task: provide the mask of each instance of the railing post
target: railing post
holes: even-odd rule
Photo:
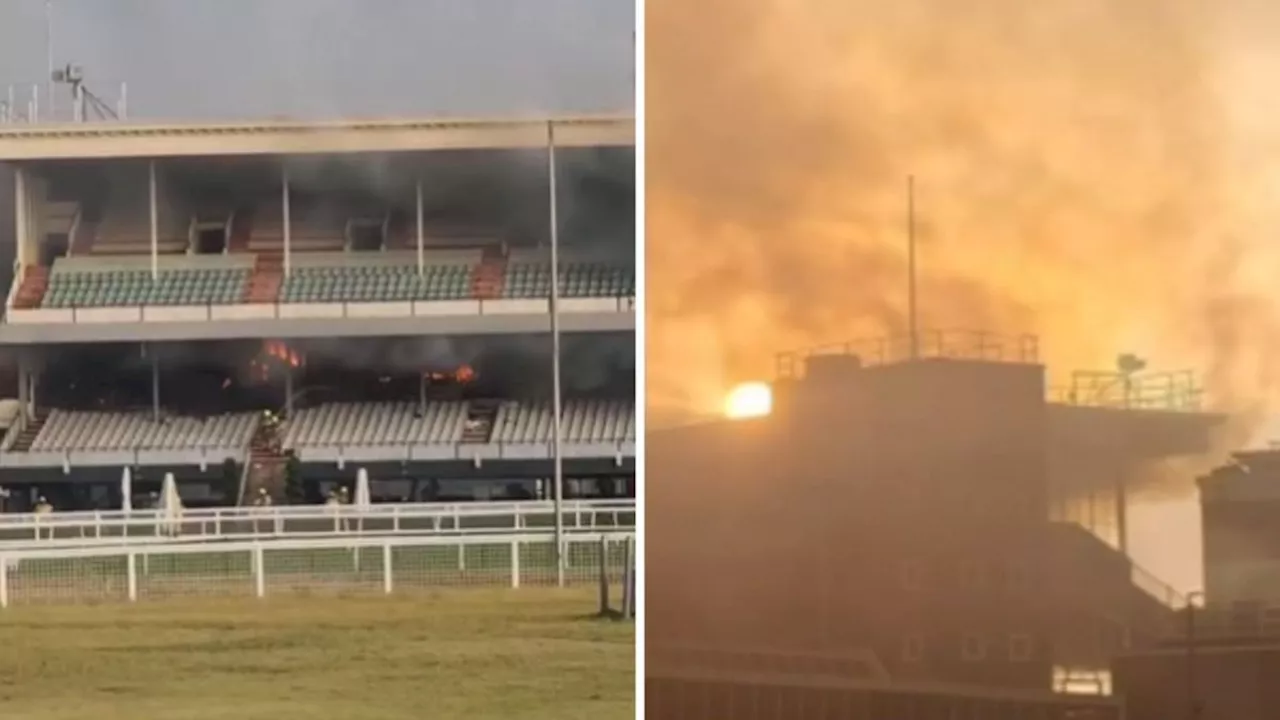
[[[624,618],[629,619],[634,617],[635,613],[636,577],[635,573],[636,549],[635,536],[627,536],[625,543],[625,558],[623,570],[623,602],[622,613]]]
[[[0,556],[0,609],[7,608],[9,604],[8,580],[9,568],[9,560],[7,556]]]
[[[518,540],[511,541],[511,587],[517,590],[520,586],[521,573],[520,566],[520,544]]]
[[[608,554],[609,550],[608,535],[600,534],[598,566],[599,573],[598,582],[600,612],[601,616],[609,614],[611,610],[609,592],[610,586]]]
[[[251,563],[253,571],[256,597],[261,598],[265,596],[265,583],[264,554],[263,548],[261,544],[255,544],[251,552]]]
[[[394,585],[393,580],[392,547],[389,540],[382,545],[383,577],[383,589],[385,594],[392,594]]]
[[[137,566],[136,553],[130,551],[127,555],[127,597],[130,602],[136,602],[137,598]]]

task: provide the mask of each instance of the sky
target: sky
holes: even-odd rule
[[[129,114],[136,118],[193,119],[290,116],[313,117],[412,115],[475,116],[629,112],[632,106],[634,3],[622,0],[148,0],[53,0],[53,42],[57,64],[74,63],[84,66],[89,88],[112,99],[121,80],[128,83]],[[5,0],[0,5],[0,85],[43,83],[47,65],[44,0]]]

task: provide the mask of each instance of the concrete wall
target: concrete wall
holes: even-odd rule
[[[1211,602],[1217,604],[1241,601],[1280,601],[1280,499],[1259,499],[1217,499],[1202,504],[1206,598]]]
[[[1045,556],[1045,413],[1043,379],[1040,367],[945,361],[887,366],[817,378],[778,388],[774,415],[764,420],[653,434],[648,447],[648,631],[655,642],[719,641],[736,645],[831,650],[855,646],[874,648],[895,675],[1009,686],[1048,687],[1048,646],[1039,577]],[[1011,635],[1031,635],[1031,659],[1010,660]],[[982,659],[964,659],[961,651],[967,635],[977,635],[986,645]],[[921,657],[913,660],[903,654],[909,638],[920,641]]]
[[[1195,697],[1201,704],[1200,718],[1208,720],[1273,720],[1280,717],[1280,662],[1280,646],[1252,648],[1198,648],[1193,661]],[[1113,668],[1114,691],[1125,699],[1129,720],[1163,720],[1192,717],[1188,711],[1191,701],[1189,668],[1186,650],[1179,649],[1119,658]]]

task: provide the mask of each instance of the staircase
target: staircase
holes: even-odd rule
[[[464,426],[461,442],[465,444],[484,444],[490,441],[495,424],[499,405],[497,401],[489,400],[478,400],[469,402],[467,416]]]
[[[22,278],[14,302],[14,309],[30,309],[39,307],[48,288],[50,268],[41,266],[27,266],[23,268]]]
[[[277,301],[283,284],[283,255],[278,253],[261,253],[256,256],[255,264],[246,287],[244,302],[249,303],[273,303]]]
[[[273,431],[268,423],[260,422],[251,441],[249,459],[244,472],[245,476],[242,485],[241,505],[253,505],[261,489],[266,489],[274,505],[285,504],[285,471],[286,457],[277,449],[276,436],[278,431]]]
[[[1079,659],[1088,657],[1090,664],[1100,663],[1105,666],[1107,657],[1133,647],[1147,647],[1167,636],[1175,626],[1175,607],[1185,603],[1185,599],[1174,589],[1136,566],[1132,560],[1086,528],[1074,522],[1055,522],[1050,524],[1049,547],[1050,551],[1049,574],[1055,606],[1062,616],[1077,618],[1060,626],[1062,636],[1054,643],[1064,648],[1073,647]]]
[[[76,227],[75,232],[69,239],[68,256],[72,256],[80,254],[92,254],[97,234],[97,221],[83,221]]]
[[[34,441],[46,423],[48,415],[47,411],[36,411],[35,417],[29,421],[25,427],[20,431],[15,440],[14,445],[10,448],[10,452],[25,452],[29,451]]]
[[[252,232],[252,217],[247,213],[236,212],[231,218],[227,246],[228,253],[247,252]]]
[[[507,259],[503,247],[496,245],[489,245],[484,248],[481,263],[473,270],[471,286],[473,298],[483,300],[496,299],[501,298],[506,270]]]

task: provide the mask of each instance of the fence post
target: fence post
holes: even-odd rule
[[[624,575],[623,604],[622,613],[623,617],[629,619],[634,617],[635,607],[635,574],[634,570],[636,549],[634,536],[628,536],[625,542],[625,560],[623,569]]]
[[[256,597],[261,598],[265,596],[265,583],[264,552],[261,544],[255,544],[251,552],[251,564],[253,569]]]
[[[521,574],[520,565],[520,544],[518,540],[511,541],[511,587],[514,589],[520,587]]]
[[[461,541],[458,546],[458,571],[466,571],[466,566],[465,545]]]
[[[602,533],[599,544],[599,590],[600,612],[601,616],[608,615],[611,611],[610,600],[608,564],[608,552],[609,548],[608,537]]]
[[[8,607],[9,603],[8,581],[9,569],[9,558],[5,556],[0,556],[0,609]]]
[[[129,601],[134,603],[137,599],[137,566],[136,553],[130,551],[127,555],[127,596]]]
[[[390,541],[383,543],[382,551],[383,577],[383,587],[385,595],[393,593],[393,576],[392,553],[392,547]]]

